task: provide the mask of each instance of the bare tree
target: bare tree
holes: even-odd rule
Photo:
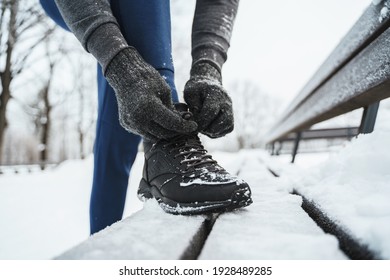
[[[264,135],[268,130],[273,121],[273,117],[277,115],[279,100],[263,92],[257,85],[250,81],[242,81],[238,80],[228,85],[233,101],[233,105],[235,120],[235,136],[236,134],[239,149],[261,148],[263,144]]]
[[[47,24],[46,17],[40,7],[34,1],[22,0],[1,0],[0,5],[0,76],[1,80],[0,103],[0,163],[1,161],[4,133],[7,126],[7,121],[6,117],[7,107],[12,96],[12,85],[22,72],[29,68],[34,62],[29,60],[33,54],[35,49],[44,42],[46,38],[52,34],[55,26]]]
[[[79,103],[80,101],[79,108],[79,118],[77,126],[77,130],[79,137],[79,150],[80,158],[83,159],[85,158],[87,153],[85,149],[85,143],[87,136],[90,132],[90,131],[93,127],[96,121],[94,115],[95,114],[90,114],[90,118],[88,118],[85,114],[85,107],[87,104],[85,95],[86,91],[80,91],[78,92],[79,96]]]
[[[32,104],[28,104],[29,110],[25,110],[26,112],[30,112],[30,116],[35,124],[35,133],[39,138],[39,160],[42,164],[40,168],[44,169],[46,163],[49,159],[49,150],[48,148],[51,134],[52,120],[52,112],[55,107],[62,105],[69,98],[69,93],[62,91],[61,94],[61,98],[55,102],[51,100],[51,94],[53,90],[52,86],[55,69],[67,56],[71,50],[63,47],[55,48],[50,48],[51,43],[52,43],[50,38],[46,38],[46,54],[45,58],[48,64],[48,71],[45,71],[45,81],[42,87],[39,91],[36,99]]]
[[[90,98],[91,96],[95,96],[95,89],[91,87],[91,81],[95,82],[93,78],[90,77],[91,71],[85,71],[92,66],[89,62],[83,59],[85,53],[81,53],[78,60],[79,61],[78,65],[74,65],[75,67],[74,72],[76,76],[75,78],[76,82],[75,91],[77,95],[78,105],[77,128],[78,137],[79,143],[79,155],[82,160],[86,157],[85,142],[87,137],[94,125],[96,121],[95,112],[97,111],[94,109],[91,110],[91,106],[94,102]]]
[[[53,107],[49,99],[50,87],[51,83],[51,79],[53,75],[55,63],[50,60],[49,67],[49,77],[47,82],[39,93],[38,97],[41,104],[38,116],[36,119],[36,125],[40,130],[40,154],[39,161],[42,163],[41,168],[44,169],[45,163],[48,159],[48,145],[50,133],[51,123],[51,111]]]

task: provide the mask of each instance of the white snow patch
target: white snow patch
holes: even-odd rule
[[[115,224],[101,231],[79,245],[59,256],[58,259],[126,259],[130,260],[139,259],[178,259],[191,241],[193,236],[198,230],[205,219],[205,216],[183,216],[166,214],[160,207],[155,200],[148,200],[144,205],[143,209],[122,221]],[[165,234],[162,234],[161,229],[166,229]]]
[[[344,254],[338,249],[338,242],[335,237],[324,233],[304,211],[301,207],[302,200],[299,196],[291,195],[280,185],[281,181],[270,173],[262,161],[269,156],[263,150],[241,151],[239,156],[245,158],[245,162],[241,168],[240,177],[249,183],[252,190],[253,204],[245,208],[219,216],[206,242],[199,259],[345,259]]]
[[[385,19],[389,17],[390,13],[390,1],[386,0],[383,5],[382,9],[381,9],[379,18],[379,22],[383,22]],[[383,1],[380,1],[380,2],[376,4],[378,5]]]
[[[361,135],[337,154],[333,155],[325,162],[315,167],[299,170],[295,168],[294,172],[284,173],[286,188],[291,188],[291,182],[297,190],[308,198],[317,202],[323,210],[346,227],[373,250],[379,253],[384,259],[390,259],[390,203],[390,189],[388,183],[390,179],[390,152],[388,145],[390,138],[390,131],[388,130],[376,131],[369,135]]]
[[[0,176],[0,259],[48,259],[87,238],[89,234],[89,220],[88,213],[92,174],[92,156],[85,161],[75,160],[63,162],[57,169],[29,174],[9,174]]]
[[[182,182],[181,181],[180,186],[184,187],[196,184],[211,185],[221,185],[221,183],[225,184],[230,183],[235,183],[238,185],[242,183],[243,183],[243,181],[234,176],[233,176],[229,174],[222,174],[214,172],[208,172],[206,168],[201,175],[197,178],[194,179],[187,182]]]

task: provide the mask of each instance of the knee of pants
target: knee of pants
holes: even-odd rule
[[[62,27],[64,29],[68,31],[70,31],[70,30],[63,19],[54,0],[40,0],[40,2],[47,15],[58,25]]]

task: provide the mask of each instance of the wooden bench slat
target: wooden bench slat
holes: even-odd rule
[[[309,130],[302,131],[301,138],[303,140],[325,139],[342,138],[354,137],[354,136],[358,135],[359,131],[359,127],[348,127],[344,128],[323,129]],[[296,138],[296,133],[291,133],[286,136],[286,137],[279,140],[280,142],[289,141],[294,141]]]
[[[271,131],[266,141],[269,142],[279,139],[291,132],[307,128],[314,124],[348,112],[358,108],[367,106],[377,101],[390,97],[390,54],[389,50],[390,42],[390,29],[386,29],[380,36],[339,71],[303,103],[294,112],[290,117],[282,122]]]
[[[148,204],[154,203],[157,205],[149,205],[145,208],[131,216],[95,234],[82,243],[59,256],[55,259],[127,259],[131,260],[154,259],[181,259],[192,244],[193,239],[204,224],[207,216],[193,216],[193,217],[164,214],[155,201],[149,201]]]
[[[248,156],[240,174],[241,178],[248,182],[252,189],[253,204],[245,209],[223,214],[218,217],[200,255],[200,259],[319,259],[344,259],[345,257],[338,247],[338,241],[332,236],[326,235],[306,213],[301,207],[301,197],[278,190],[279,179],[275,178],[267,169],[266,165],[252,156]]]

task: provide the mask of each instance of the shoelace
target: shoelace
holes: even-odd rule
[[[181,164],[185,164],[187,168],[185,169],[187,170],[192,167],[202,166],[205,167],[217,163],[207,151],[201,143],[200,138],[196,135],[192,135],[190,136],[187,135],[183,136],[178,136],[171,139],[168,143],[163,146],[167,147],[172,147],[169,152],[174,154],[174,158],[179,157],[183,159],[180,162]]]

